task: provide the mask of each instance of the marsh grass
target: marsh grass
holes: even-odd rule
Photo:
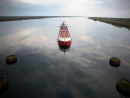
[[[13,17],[9,16],[11,17],[3,16],[4,17],[0,17],[0,22],[5,21],[10,21],[21,20],[34,19],[49,18],[48,17],[50,16],[11,16]]]
[[[4,84],[5,83],[5,79],[3,78],[1,79],[0,80],[0,86]]]
[[[116,62],[119,62],[121,60],[115,57],[113,57],[109,60]]]
[[[0,22],[5,21],[12,21],[23,20],[34,19],[38,19],[47,18],[51,18],[64,17],[79,17],[77,16],[0,16]]]
[[[130,81],[124,79],[120,79],[119,84],[125,88],[128,89],[130,89]]]
[[[6,59],[13,59],[17,57],[14,55],[6,57]]]
[[[89,19],[93,19],[95,21],[99,21],[111,24],[117,26],[121,27],[125,27],[130,28],[130,18],[112,18],[98,17],[89,17]]]

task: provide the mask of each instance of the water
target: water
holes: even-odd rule
[[[4,22],[0,22],[0,76],[7,76],[9,83],[9,88],[5,92],[0,95],[0,98],[106,98],[123,98],[124,96],[119,93],[116,89],[116,83],[119,78],[124,78],[130,80],[130,44],[130,31],[124,28],[118,28],[113,26],[109,24],[102,23],[97,21],[90,20],[84,17],[85,18],[50,18],[31,20],[16,21]],[[68,26],[76,24],[68,29],[73,40],[69,51],[64,54],[63,52],[59,50],[57,39],[59,33],[59,29],[52,24],[58,25],[59,26],[64,19]],[[10,65],[6,64],[5,57],[11,54],[16,54],[18,61],[14,64]],[[119,67],[114,67],[109,64],[109,59],[114,56],[121,59],[121,63]]]

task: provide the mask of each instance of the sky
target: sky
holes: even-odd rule
[[[0,0],[0,16],[80,16],[97,17],[115,17],[126,18],[130,18],[130,0]]]

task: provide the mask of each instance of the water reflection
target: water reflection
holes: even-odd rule
[[[70,50],[70,46],[60,46],[59,44],[59,50],[63,52],[64,52],[65,55],[65,51],[66,52]]]
[[[106,96],[109,98],[118,98],[122,97],[117,91],[115,87],[118,78],[125,78],[129,80],[130,68],[130,59],[129,61],[130,55],[130,36],[129,38],[130,32],[126,29],[122,28],[120,29],[97,21],[97,22],[92,21],[85,18],[75,18],[77,19],[69,18],[48,18],[50,19],[33,20],[10,22],[1,22],[0,25],[0,76],[7,76],[9,81],[10,86],[9,89],[0,96],[2,98],[17,98],[15,97],[22,98],[26,97],[31,98],[42,98],[40,97],[48,98],[65,98],[63,97],[72,98],[105,98]],[[57,45],[56,39],[59,32],[59,29],[44,22],[47,21],[53,22],[57,25],[60,24],[62,20],[65,20],[67,25],[72,25],[75,21],[80,20],[78,24],[71,28],[69,28],[70,35],[73,37],[73,44],[69,47],[61,47]],[[5,59],[6,56],[13,53],[17,55],[19,61],[12,66],[7,66]],[[120,67],[115,68],[109,65],[109,59],[113,56],[118,56],[122,61]],[[59,49],[64,51],[69,52],[67,55],[63,55],[63,52],[59,51]]]
[[[7,65],[12,65],[18,62],[16,61],[9,63],[6,62]]]

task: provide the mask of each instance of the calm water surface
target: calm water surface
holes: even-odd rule
[[[9,83],[9,88],[5,92],[0,95],[0,98],[124,98],[116,89],[116,83],[119,78],[125,78],[130,80],[130,31],[124,28],[118,28],[108,24],[93,21],[86,18],[44,18],[46,19],[26,20],[20,21],[0,22],[0,76],[7,76]],[[59,26],[64,19],[68,26],[76,24],[68,29],[73,40],[69,51],[64,54],[59,48],[57,41],[57,38],[59,33],[59,29],[51,24],[54,24]],[[14,64],[10,65],[6,64],[5,57],[11,54],[16,54],[18,61]],[[114,56],[121,58],[121,63],[119,67],[114,67],[109,64],[109,59]]]

